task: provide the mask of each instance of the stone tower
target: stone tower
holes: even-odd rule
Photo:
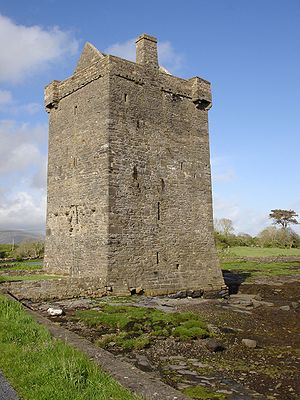
[[[49,118],[48,198],[45,267],[48,272],[84,279],[108,287],[116,294],[127,293],[131,287],[142,287],[146,294],[165,294],[184,289],[197,290],[219,290],[224,284],[217,257],[213,235],[211,181],[208,130],[208,111],[211,105],[210,83],[197,77],[186,80],[171,75],[157,64],[157,39],[144,33],[136,40],[136,63],[101,53],[89,43],[85,45],[74,74],[64,81],[54,81],[45,88],[45,104]]]

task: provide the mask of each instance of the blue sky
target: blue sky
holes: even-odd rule
[[[153,0],[149,2],[112,0],[76,2],[67,0],[30,0],[23,2],[12,0],[5,2],[0,0],[0,229],[18,229],[43,230],[45,218],[47,135],[47,115],[43,109],[43,87],[54,79],[64,79],[72,74],[81,50],[86,41],[93,43],[100,51],[109,52],[128,58],[133,56],[133,39],[143,32],[156,36],[159,40],[161,64],[174,74],[184,78],[199,76],[212,81],[213,107],[209,114],[214,204],[215,217],[232,219],[237,232],[257,233],[270,223],[268,214],[272,208],[293,209],[300,214],[299,161],[300,139],[299,117],[300,67],[300,0],[217,0],[163,1]]]

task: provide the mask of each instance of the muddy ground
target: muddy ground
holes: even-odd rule
[[[120,358],[130,362],[176,388],[183,390],[188,387],[202,385],[220,397],[206,397],[213,399],[278,399],[283,400],[300,399],[300,275],[259,279],[251,283],[245,283],[242,275],[226,272],[225,279],[232,293],[229,299],[190,299],[150,298],[140,297],[133,299],[133,304],[145,307],[156,307],[164,311],[193,311],[204,318],[215,335],[214,339],[196,340],[180,342],[171,337],[167,338],[157,338],[150,347],[140,350],[124,351],[113,343],[107,349]],[[97,308],[102,300],[79,299],[74,300],[46,303],[30,303],[29,306],[47,316],[47,308],[51,306],[64,308],[65,315],[57,317],[48,317],[94,342],[103,332],[87,327],[81,323],[72,319],[76,309]],[[242,339],[250,339],[255,341],[257,347],[247,347],[255,344],[251,342],[246,346]],[[108,302],[106,297],[103,301]]]

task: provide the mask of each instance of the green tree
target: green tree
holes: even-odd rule
[[[269,218],[274,219],[273,224],[276,225],[281,225],[283,229],[286,229],[289,225],[290,224],[297,224],[299,223],[296,218],[299,215],[293,210],[274,209],[273,211],[272,209],[270,215],[269,213]]]
[[[42,242],[23,242],[19,244],[14,253],[16,258],[18,259],[29,258],[40,258],[43,256],[44,250],[44,243]]]
[[[266,228],[259,233],[258,238],[259,245],[262,247],[268,247],[289,248],[295,248],[300,246],[300,238],[291,228],[281,229],[275,228],[277,227],[270,227]]]

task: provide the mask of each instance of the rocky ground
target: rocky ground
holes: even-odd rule
[[[300,399],[300,275],[262,278],[250,283],[243,282],[238,272],[232,273],[226,272],[225,279],[231,290],[230,298],[214,299],[197,299],[187,298],[179,299],[138,297],[133,304],[145,307],[155,307],[166,312],[181,311],[192,311],[202,316],[209,325],[210,330],[214,333],[214,338],[181,342],[171,338],[157,338],[151,346],[140,350],[124,351],[111,342],[109,349],[115,356],[130,362],[153,375],[158,376],[165,382],[180,390],[195,386],[204,388],[203,397],[198,392],[198,399],[276,399],[285,400]],[[48,303],[28,303],[28,305],[46,315],[49,307],[62,308],[66,315],[48,317],[93,341],[100,337],[101,332],[94,328],[90,328],[71,318],[76,309],[97,307],[97,301],[90,299],[73,300]]]

